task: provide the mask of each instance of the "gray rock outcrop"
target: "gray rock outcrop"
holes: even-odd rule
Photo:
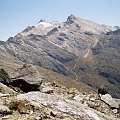
[[[0,114],[11,114],[12,113],[10,109],[7,107],[3,105],[0,105]]]
[[[101,100],[105,102],[107,104],[112,108],[117,108],[118,110],[119,106],[115,100],[113,100],[115,99],[110,96],[112,95],[106,94],[104,95],[100,95]]]

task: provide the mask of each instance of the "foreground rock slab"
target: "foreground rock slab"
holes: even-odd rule
[[[72,116],[78,117],[84,120],[92,120],[90,119],[95,120],[118,120],[112,116],[113,115],[109,116],[108,116],[97,111],[86,106],[85,105],[78,102],[76,102],[72,100],[66,99],[58,95],[52,95],[39,92],[28,92],[30,93],[22,94],[18,95],[17,98],[17,99],[24,100],[28,100],[29,102],[33,102],[33,101],[37,103],[38,104],[48,107],[48,106],[54,110],[61,111],[59,112],[65,113]]]

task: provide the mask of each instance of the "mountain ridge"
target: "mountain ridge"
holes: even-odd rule
[[[96,90],[100,86],[101,82],[105,82],[108,86],[111,94],[115,97],[120,97],[119,78],[119,70],[117,64],[119,65],[119,52],[113,52],[115,51],[119,51],[119,45],[116,44],[119,43],[119,32],[117,36],[113,34],[115,31],[119,31],[118,28],[104,25],[101,25],[91,21],[85,20],[78,18],[73,15],[67,17],[67,21],[62,23],[53,22],[49,22],[42,20],[35,26],[28,27],[20,33],[19,33],[14,37],[9,38],[5,43],[0,45],[0,54],[7,56],[7,55],[13,57],[22,62],[37,65],[54,71],[67,76],[74,78],[77,82],[81,81],[88,85]],[[107,68],[113,64],[112,68],[114,69],[109,76],[111,78],[105,77],[105,76],[109,69]],[[113,56],[117,63],[113,62],[110,62]],[[114,91],[111,91],[113,87]],[[105,67],[103,70],[103,65]],[[116,81],[114,85],[114,81]],[[117,70],[118,72],[115,72]],[[107,50],[106,48],[107,45]]]

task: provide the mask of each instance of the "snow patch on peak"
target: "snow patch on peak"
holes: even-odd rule
[[[37,26],[43,26],[43,28],[45,28],[53,26],[53,25],[47,22],[40,22],[40,24],[39,22]]]

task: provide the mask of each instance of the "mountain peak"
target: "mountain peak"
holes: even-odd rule
[[[77,18],[72,14],[69,16],[68,17],[66,23],[70,23],[68,24],[74,23],[74,22]]]
[[[42,19],[38,22],[38,24],[42,22],[46,22],[46,20]]]

